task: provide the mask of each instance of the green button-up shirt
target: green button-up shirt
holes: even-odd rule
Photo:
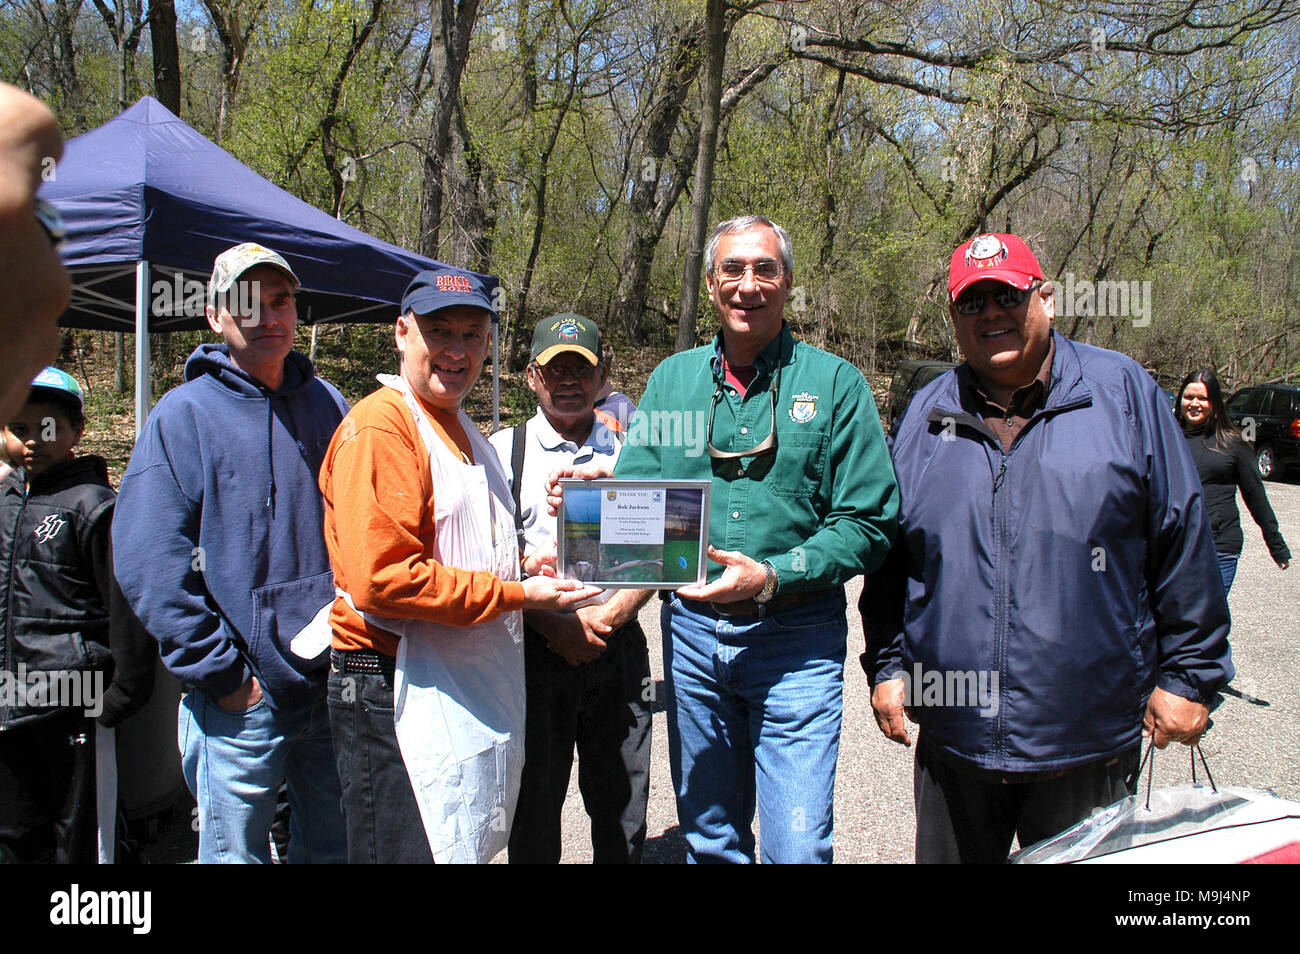
[[[871,392],[859,371],[843,359],[795,340],[787,324],[756,359],[756,375],[742,399],[724,380],[721,334],[712,344],[667,358],[651,374],[616,468],[616,477],[636,479],[712,479],[709,542],[720,549],[741,551],[756,561],[769,560],[777,571],[780,593],[831,588],[880,565],[895,539],[899,499],[891,460]],[[735,460],[716,460],[707,454],[708,418],[716,394],[711,442],[720,451],[742,451],[759,445],[775,426],[776,450]],[[777,391],[775,421],[771,423],[771,388]],[[709,581],[721,575],[722,567],[711,563]]]

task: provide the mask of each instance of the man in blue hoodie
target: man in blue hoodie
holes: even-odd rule
[[[179,713],[179,741],[186,781],[198,804],[200,863],[270,861],[269,836],[279,786],[287,781],[291,809],[290,860],[297,862],[343,861],[345,836],[325,698],[329,633],[327,615],[336,595],[323,535],[323,505],[316,481],[325,450],[348,406],[336,388],[316,377],[309,359],[292,349],[297,316],[294,294],[300,282],[280,254],[247,242],[218,255],[208,290],[207,322],[225,343],[200,345],[186,364],[186,383],[165,394],[147,421],[123,478],[112,530],[118,580],[137,615],[160,644],[165,664],[187,687]]]

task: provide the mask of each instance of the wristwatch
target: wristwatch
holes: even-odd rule
[[[763,587],[753,598],[755,602],[762,604],[769,602],[775,594],[778,583],[778,579],[777,574],[772,564],[765,560],[760,565],[764,568],[766,575],[766,579]]]

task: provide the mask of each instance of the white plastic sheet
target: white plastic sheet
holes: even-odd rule
[[[1271,856],[1270,860],[1285,860],[1300,854],[1300,804],[1283,799],[1271,792],[1248,788],[1188,784],[1153,790],[1149,796],[1143,791],[1114,803],[1062,833],[1014,854],[1011,863],[1091,863],[1114,864],[1137,863],[1242,863]]]

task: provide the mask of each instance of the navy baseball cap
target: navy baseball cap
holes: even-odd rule
[[[485,309],[496,321],[497,315],[493,293],[497,287],[496,281],[473,273],[448,267],[440,269],[420,271],[409,284],[403,296],[400,308],[402,315],[411,312],[420,315],[427,315],[451,306],[464,305]]]

